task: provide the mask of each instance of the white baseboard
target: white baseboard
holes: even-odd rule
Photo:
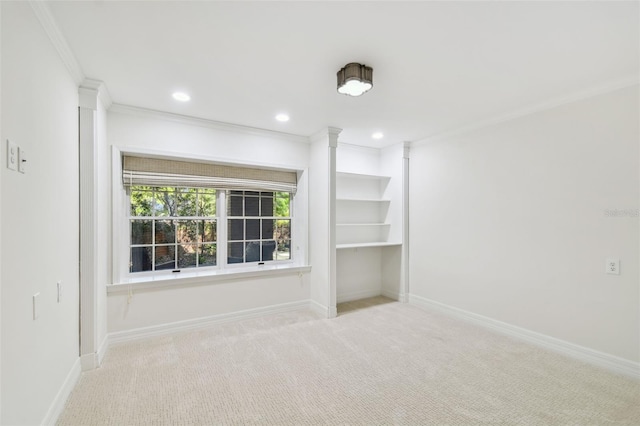
[[[325,306],[313,300],[309,300],[309,303],[308,307],[313,311],[317,313],[324,318],[333,318],[337,316],[337,310],[336,306],[332,307]]]
[[[108,348],[109,337],[110,336],[106,335],[99,347],[97,352],[83,355],[80,358],[82,372],[87,371],[99,368],[103,360],[105,355]]]
[[[67,400],[74,388],[81,375],[81,362],[79,357],[71,368],[61,387],[53,401],[42,422],[40,423],[43,425],[55,425],[65,406]]]
[[[496,332],[510,336],[578,360],[588,363],[625,376],[640,380],[640,363],[628,360],[578,345],[546,335],[512,325],[435,301],[411,294],[409,298],[409,303],[428,310],[436,310],[450,316],[490,329]]]
[[[388,290],[383,289],[382,294],[382,296],[388,297],[388,298],[396,300],[400,302],[405,303],[407,302],[407,298],[406,294],[402,294],[396,291]]]
[[[99,346],[97,354],[97,367],[100,367],[102,364],[105,356],[108,350],[109,344],[109,336],[107,333]]]
[[[372,297],[378,296],[382,293],[380,289],[366,289],[368,290],[350,291],[352,292],[341,293],[336,295],[337,303],[341,303]]]
[[[85,354],[81,356],[80,355],[81,371],[83,372],[92,370],[98,367],[98,358],[96,353],[88,353],[90,354]]]
[[[128,330],[109,333],[108,338],[109,345],[138,340],[153,337],[206,328],[211,325],[221,323],[246,319],[258,317],[266,315],[304,309],[309,309],[309,300],[299,301],[245,310],[228,313],[193,319]]]

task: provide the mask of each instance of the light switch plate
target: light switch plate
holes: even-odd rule
[[[40,294],[39,292],[35,294],[34,294],[32,298],[33,304],[33,319],[35,320],[39,317],[40,313],[39,311],[40,309],[40,305],[39,307],[40,301]]]
[[[27,157],[26,153],[24,149],[20,147],[18,147],[18,171],[21,173],[26,173]]]
[[[15,171],[17,170],[18,158],[18,148],[16,144],[7,139],[7,168]]]

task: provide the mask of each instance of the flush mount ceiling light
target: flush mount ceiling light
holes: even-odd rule
[[[289,115],[288,115],[284,113],[279,113],[281,114],[276,115],[275,119],[278,121],[282,122],[286,122],[289,121],[290,118]]]
[[[381,132],[376,132],[372,134],[372,138],[378,140],[383,138],[384,136],[385,135]]]
[[[176,92],[172,94],[172,97],[176,100],[182,102],[186,102],[190,100],[190,96],[187,94],[183,92]]]
[[[358,63],[349,63],[337,72],[337,84],[339,93],[351,96],[359,96],[371,89],[373,85],[372,82],[372,68]]]

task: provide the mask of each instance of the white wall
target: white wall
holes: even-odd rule
[[[607,217],[606,210],[627,209],[637,212],[639,205],[639,178],[638,85],[527,116],[480,130],[443,140],[415,144],[411,151],[411,191],[410,195],[411,251],[410,280],[412,294],[629,360],[639,361],[639,229],[637,213],[621,217]],[[622,274],[618,276],[604,274],[605,259],[609,257],[620,258]]]
[[[336,171],[341,172],[375,175],[380,174],[380,150],[376,148],[353,145],[340,142],[337,147],[336,152]]]
[[[290,139],[284,136],[252,134],[230,130],[223,130],[199,120],[183,120],[171,115],[150,113],[133,113],[117,106],[108,111],[107,139],[109,145],[113,145],[124,151],[135,149],[159,151],[177,156],[304,170],[308,167],[309,145],[303,141]],[[108,332],[117,332],[195,319],[301,301],[308,301],[310,292],[308,276],[299,277],[296,273],[284,276],[213,282],[172,289],[134,290],[132,299],[121,293],[110,293],[107,299]],[[302,264],[307,264],[304,244],[300,244],[300,249],[293,251]],[[102,192],[99,199],[108,199],[111,195],[111,186],[98,188]],[[306,209],[299,212],[302,216],[306,215]],[[110,172],[106,179],[111,181]],[[118,282],[118,277],[112,279]]]
[[[2,321],[2,357],[1,388],[2,424],[41,424],[70,373],[79,369],[78,356],[78,196],[78,92],[75,84],[43,30],[27,2],[2,2],[2,90],[2,192],[2,249]],[[28,152],[27,174],[22,174],[6,169],[6,139],[12,139]],[[32,319],[32,295],[40,292],[40,318]],[[56,283],[59,279],[63,282],[64,290],[61,303],[56,303]]]

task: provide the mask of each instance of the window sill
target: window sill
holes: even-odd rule
[[[301,266],[293,264],[288,264],[284,265],[265,265],[242,268],[235,268],[203,272],[182,272],[178,274],[165,275],[140,278],[135,278],[110,285],[107,286],[107,294],[126,293],[132,290],[150,290],[166,288],[177,288],[196,285],[213,284],[217,282],[251,278],[261,278],[282,275],[290,275],[308,273],[311,271],[311,266]]]

